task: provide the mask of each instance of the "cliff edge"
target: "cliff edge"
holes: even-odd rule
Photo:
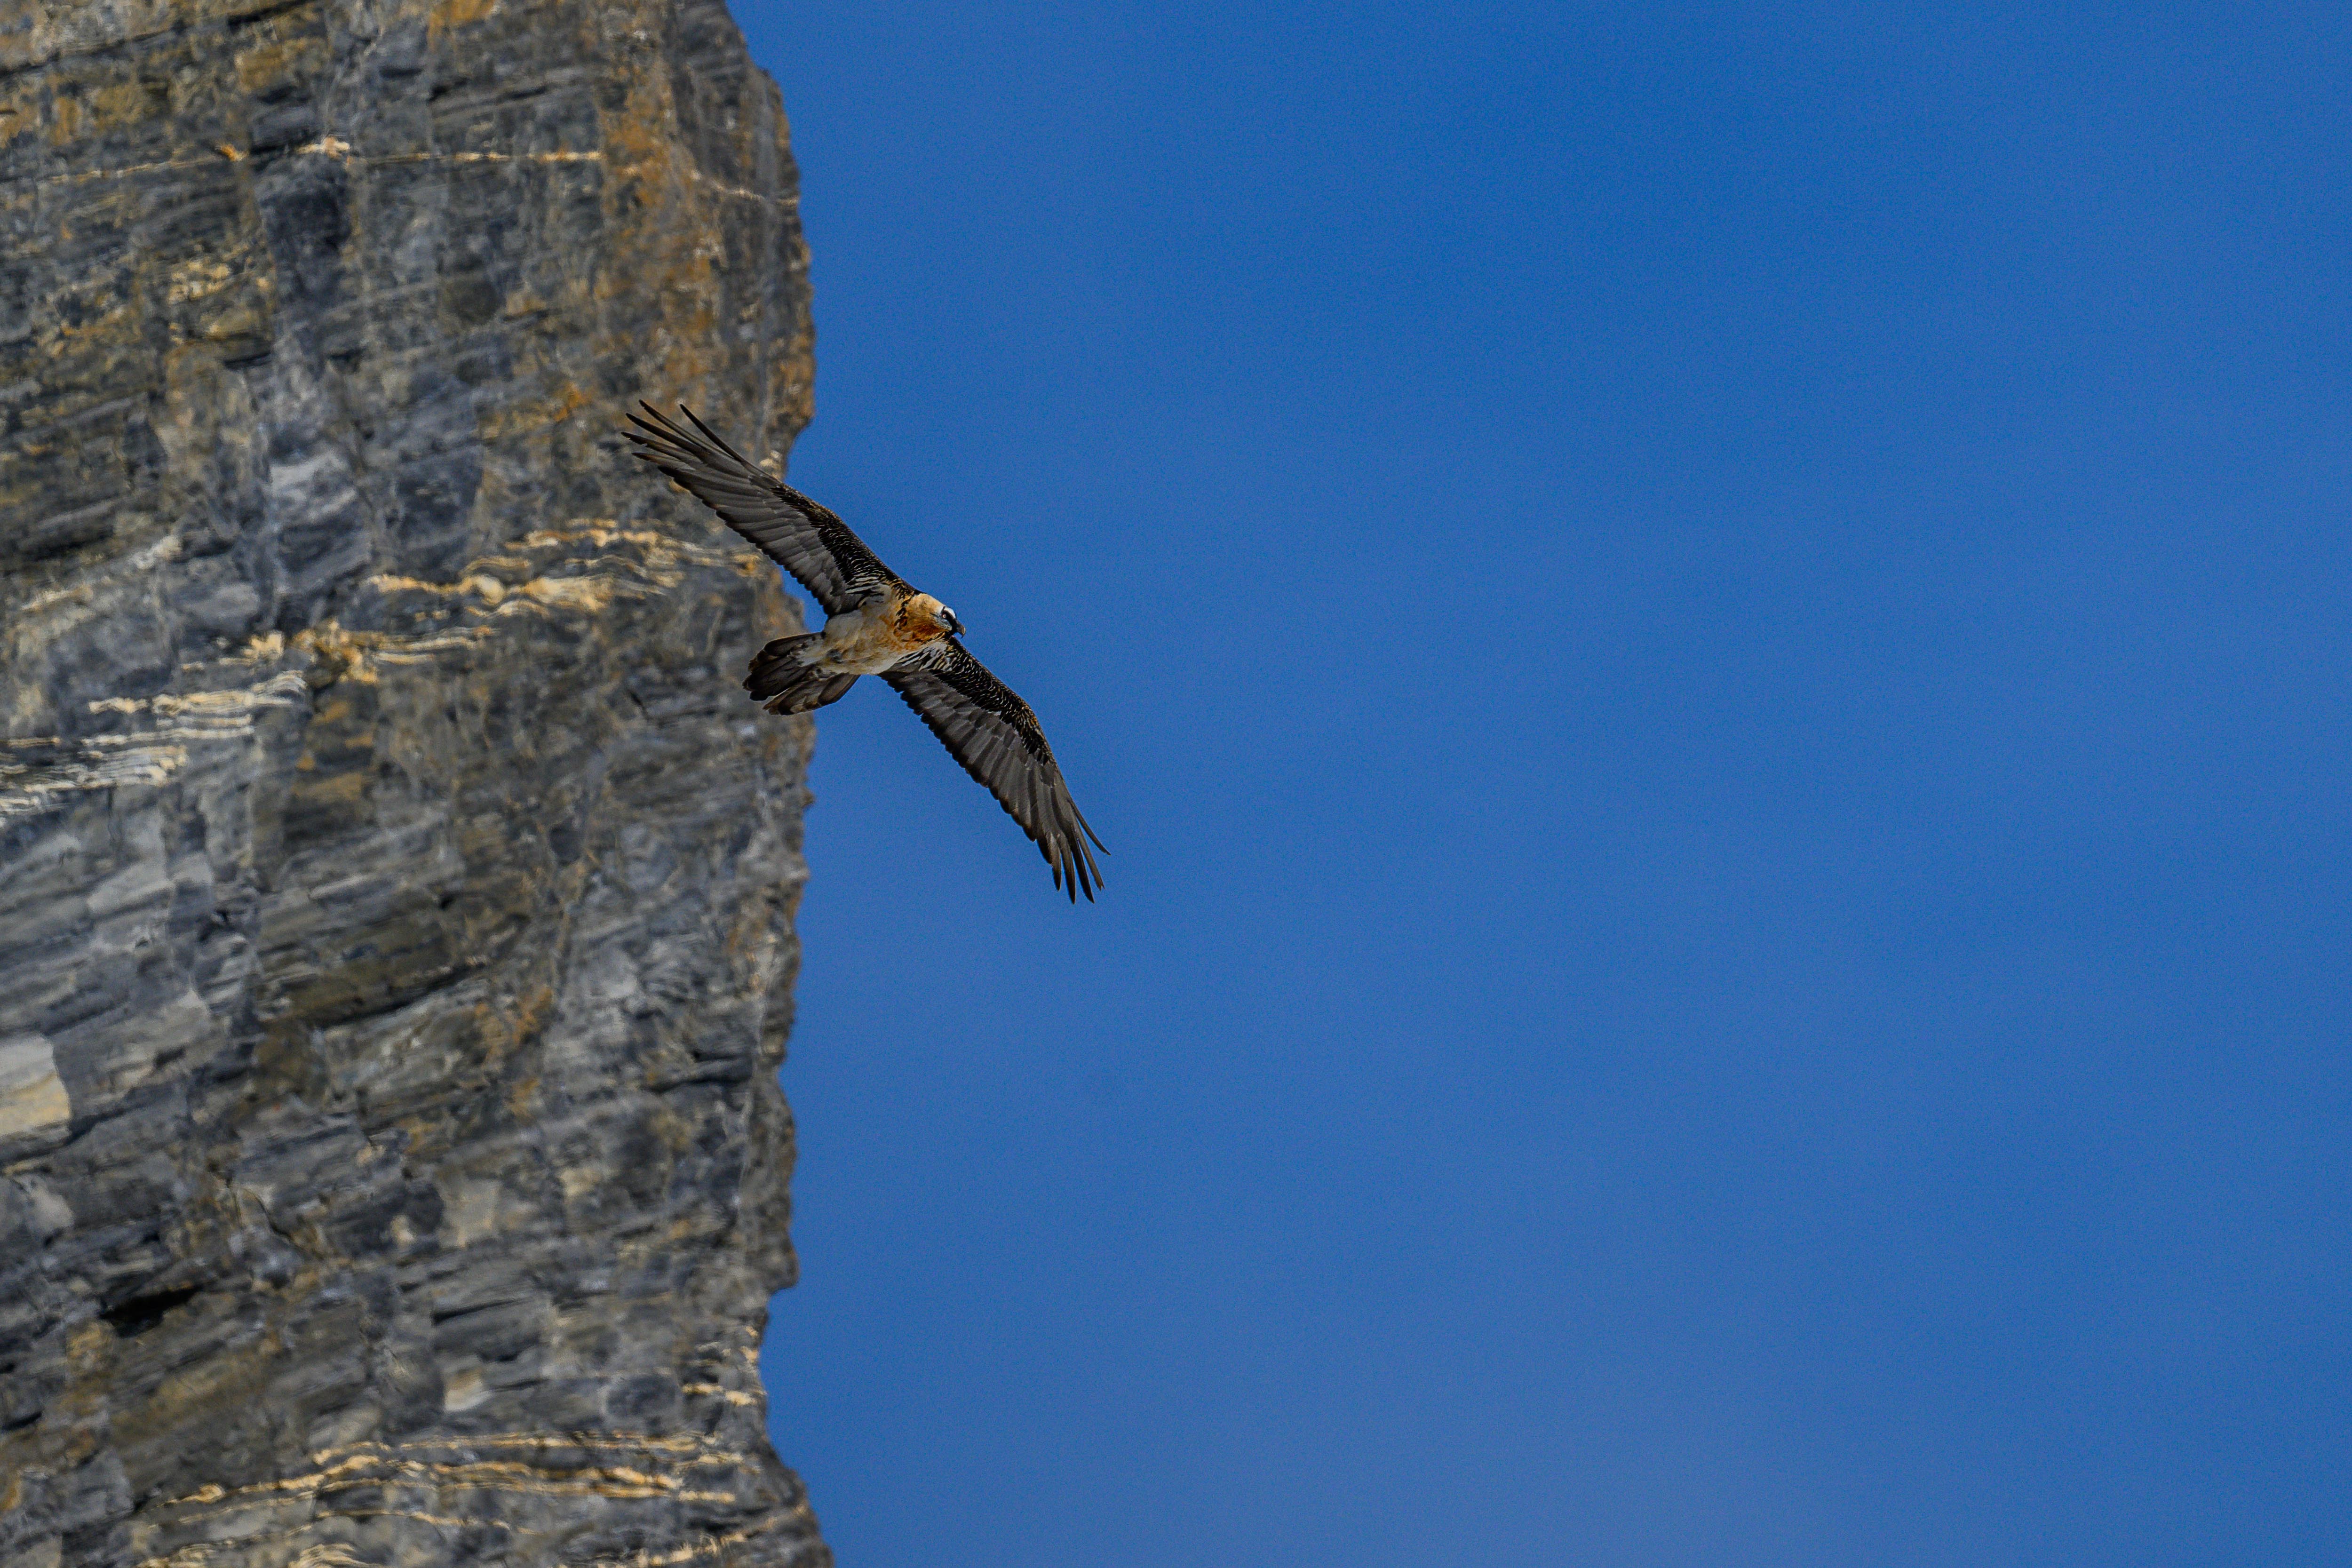
[[[746,652],[798,624],[772,569],[622,451],[615,426],[634,398],[688,398],[778,464],[809,409],[806,268],[782,104],[717,0],[0,0],[0,1565],[824,1563],[803,1489],[769,1449],[754,1358],[769,1294],[793,1276],[786,1224],[793,1125],[773,1079],[789,1024],[807,724],[761,718],[736,688]]]

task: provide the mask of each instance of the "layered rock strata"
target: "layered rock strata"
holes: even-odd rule
[[[793,1278],[786,1219],[793,1127],[773,1079],[788,1024],[807,726],[761,718],[735,687],[745,651],[798,624],[771,570],[620,450],[618,416],[638,395],[708,404],[776,464],[806,416],[811,365],[804,260],[781,104],[717,0],[0,0],[0,1565],[821,1563],[826,1558],[799,1484],[767,1447],[754,1354],[769,1294]]]

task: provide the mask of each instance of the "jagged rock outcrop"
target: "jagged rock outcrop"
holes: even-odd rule
[[[0,0],[0,1564],[820,1563],[826,1557],[798,1482],[768,1450],[754,1355],[769,1292],[789,1282],[790,1117],[772,1079],[787,1032],[807,726],[761,718],[735,687],[746,651],[797,624],[772,571],[622,451],[614,428],[632,398],[688,396],[777,460],[806,417],[811,366],[805,269],[782,107],[718,0]]]

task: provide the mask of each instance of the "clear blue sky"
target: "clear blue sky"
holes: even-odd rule
[[[792,473],[971,625],[970,646],[1036,706],[1110,851],[1103,902],[1070,910],[1013,827],[886,689],[863,688],[821,718],[797,1028],[782,1080],[800,1117],[799,1288],[777,1300],[768,1343],[774,1432],[847,1568],[1541,1565],[2331,1564],[2352,1561],[2352,726],[2347,726],[2352,450],[2352,15],[2340,6],[1787,6],[742,5],[738,9],[793,118],[817,292],[818,411]]]

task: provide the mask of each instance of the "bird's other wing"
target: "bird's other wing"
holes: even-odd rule
[[[1074,901],[1081,890],[1091,900],[1103,881],[1087,841],[1102,846],[1076,807],[1031,708],[952,639],[944,639],[916,658],[919,662],[882,674],[972,777],[986,787],[1039,847],[1054,869],[1055,883]]]
[[[645,403],[642,415],[629,414],[636,453],[711,508],[723,521],[790,572],[828,616],[853,609],[872,593],[906,586],[835,513],[767,474],[740,454],[681,405],[695,432],[688,431]]]

